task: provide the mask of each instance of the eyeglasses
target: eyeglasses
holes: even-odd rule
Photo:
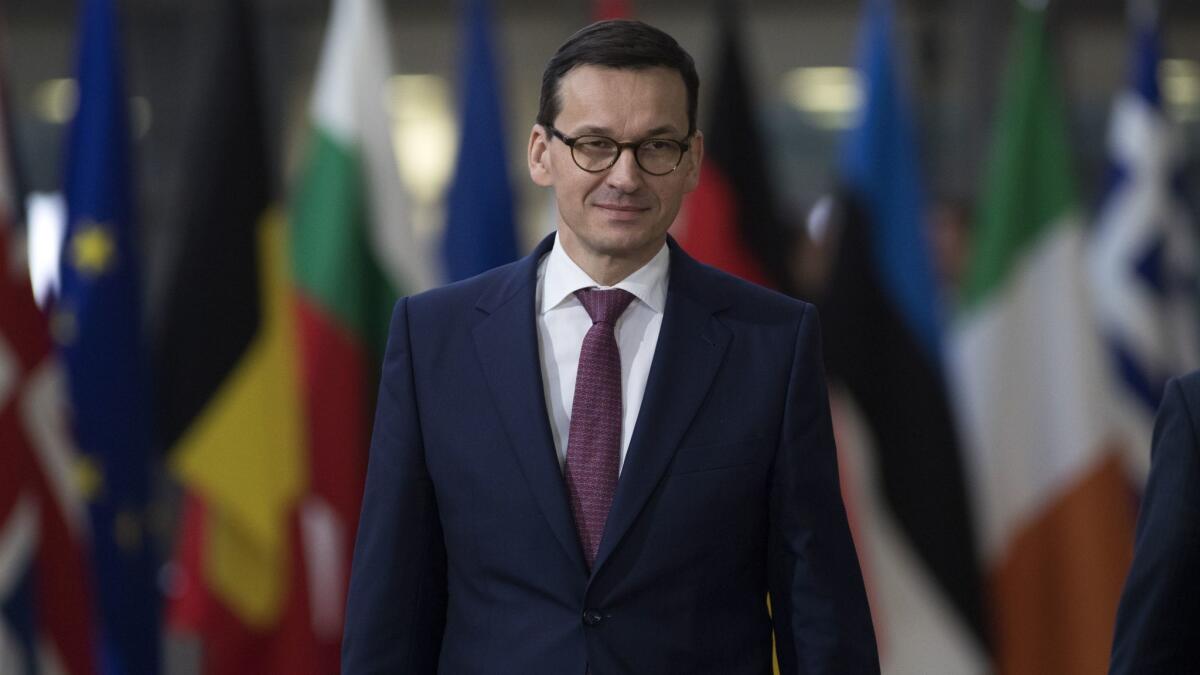
[[[568,137],[551,125],[543,125],[555,137],[559,139],[570,148],[573,160],[580,169],[590,173],[598,173],[607,170],[617,162],[622,151],[627,148],[632,149],[637,165],[647,174],[658,176],[666,175],[674,171],[680,164],[684,155],[690,148],[690,142],[661,138],[650,138],[635,142],[622,143],[608,137],[599,135],[584,135],[576,137]]]

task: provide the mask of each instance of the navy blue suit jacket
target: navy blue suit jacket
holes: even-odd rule
[[[783,673],[877,673],[875,636],[840,494],[815,308],[694,262],[672,240],[668,293],[662,327],[639,416],[593,570],[589,572],[579,543],[552,439],[542,382],[535,318],[536,269],[553,240],[548,237],[531,256],[472,279],[401,300],[395,309],[386,353],[348,603],[343,652],[343,673],[581,675],[696,673],[769,675],[773,627]],[[767,614],[769,590],[775,617]]]
[[[1200,371],[1169,382],[1155,422],[1152,446],[1152,464],[1139,517],[1134,559],[1119,605],[1110,672],[1114,674],[1170,674],[1200,672],[1200,435],[1196,432],[1200,421]]]

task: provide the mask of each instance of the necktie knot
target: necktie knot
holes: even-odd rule
[[[574,293],[584,307],[594,324],[606,324],[612,326],[629,305],[635,296],[627,291],[620,289],[609,289],[605,290],[593,289],[581,289]]]

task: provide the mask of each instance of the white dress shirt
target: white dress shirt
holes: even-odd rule
[[[536,306],[542,378],[553,438],[561,468],[565,462],[578,366],[583,339],[592,325],[592,320],[573,292],[587,288],[619,288],[629,292],[636,297],[617,321],[615,331],[621,361],[622,423],[620,466],[623,466],[642,401],[661,326],[667,291],[669,260],[669,251],[666,245],[645,265],[612,287],[606,287],[597,283],[568,256],[556,235],[552,250],[540,261],[537,274]]]

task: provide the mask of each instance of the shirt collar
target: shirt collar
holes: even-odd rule
[[[612,287],[605,287],[595,281],[572,260],[562,247],[560,238],[556,236],[551,250],[547,256],[539,312],[543,314],[557,307],[569,299],[574,299],[573,293],[577,290],[596,287],[603,288],[618,288],[628,291],[652,310],[659,313],[664,312],[666,295],[669,264],[669,249],[665,243],[655,256],[643,266]]]

